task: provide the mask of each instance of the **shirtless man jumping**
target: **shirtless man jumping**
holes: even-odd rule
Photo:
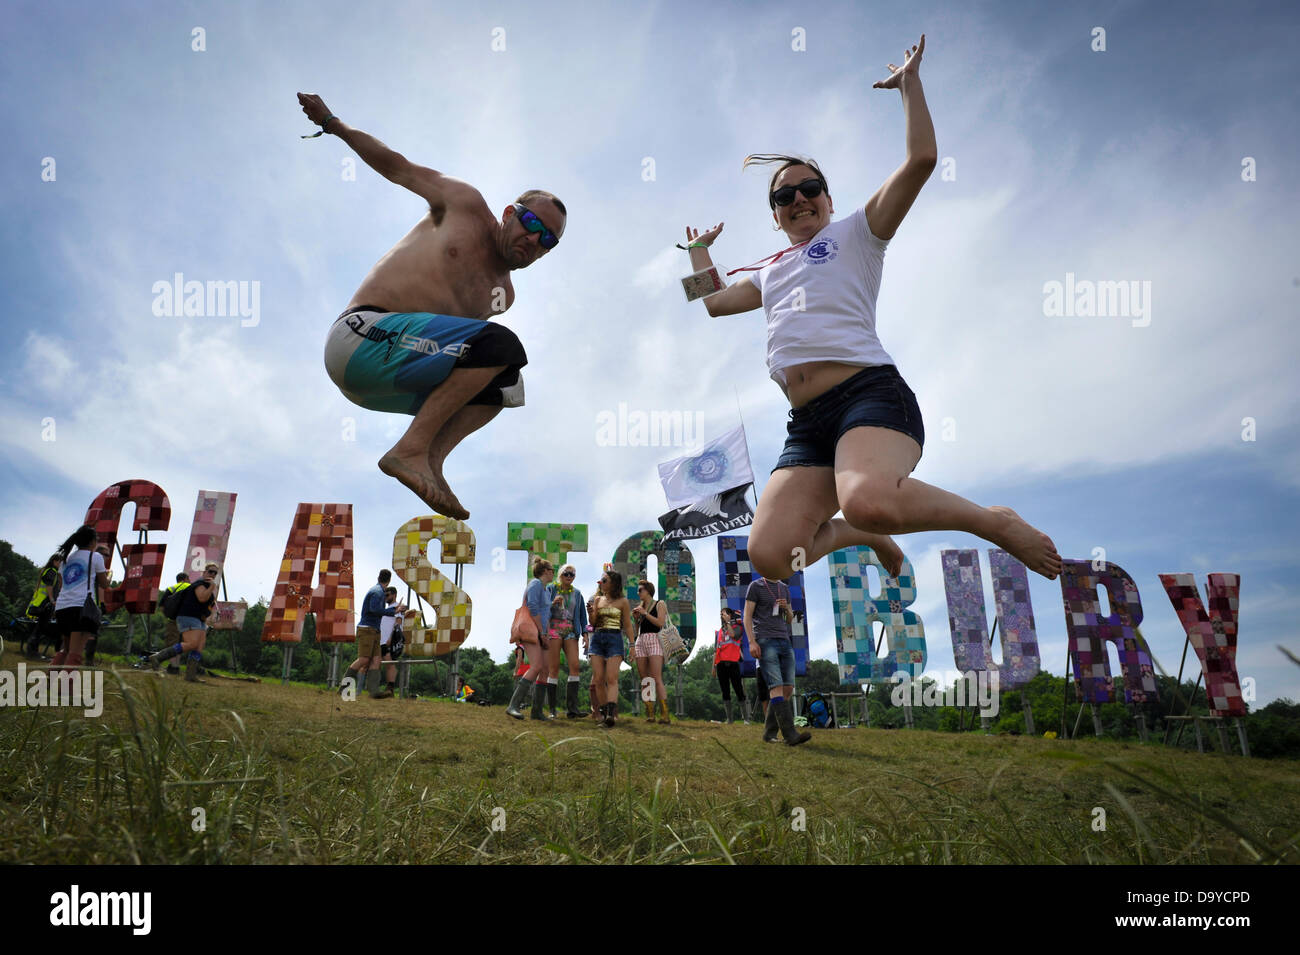
[[[468,435],[482,427],[503,408],[523,405],[522,367],[528,359],[516,335],[489,319],[512,306],[515,295],[509,272],[529,266],[557,245],[568,215],[563,204],[549,192],[529,190],[504,209],[498,221],[480,193],[468,183],[415,164],[376,139],[334,117],[318,95],[298,93],[298,100],[309,120],[346,142],[375,172],[427,200],[430,211],[373,267],[331,329],[325,348],[325,364],[330,377],[349,400],[367,409],[411,414],[415,418],[401,439],[377,462],[380,469],[405,485],[438,513],[462,520],[470,516],[442,477],[444,458]]]

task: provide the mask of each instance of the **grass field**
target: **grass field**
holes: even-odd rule
[[[545,863],[549,862],[922,863],[1293,863],[1300,857],[1300,762],[1190,753],[1149,745],[896,730],[822,730],[802,747],[763,744],[758,726],[677,723],[667,728],[628,717],[610,731],[584,721],[516,722],[497,707],[362,698],[349,704],[322,688],[216,679],[199,686],[126,668],[106,671],[104,715],[88,720],[79,710],[0,707],[0,863]],[[7,652],[2,668],[15,671],[19,657]]]

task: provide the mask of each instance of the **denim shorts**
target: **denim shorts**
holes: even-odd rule
[[[624,637],[622,631],[612,630],[598,630],[593,633],[590,643],[590,655],[607,658],[625,656]]]
[[[924,429],[920,411],[914,394],[893,365],[869,366],[801,407],[790,410],[786,442],[774,470],[798,466],[833,467],[837,442],[850,429],[861,426],[884,427],[904,433],[924,447]]]
[[[181,633],[197,630],[206,631],[207,626],[201,619],[187,616],[178,616],[176,619],[177,626]]]
[[[757,640],[760,650],[760,664],[764,680],[770,688],[785,685],[793,686],[795,682],[795,659],[791,641],[779,638],[761,638]]]

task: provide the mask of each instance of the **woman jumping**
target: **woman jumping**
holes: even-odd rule
[[[814,161],[790,156],[749,156],[744,163],[779,163],[768,192],[775,224],[786,233],[792,247],[768,257],[739,282],[703,300],[710,316],[730,315],[763,307],[767,317],[767,360],[770,373],[792,405],[786,444],[760,500],[748,544],[754,573],[777,581],[790,577],[795,563],[807,566],[834,550],[851,545],[870,545],[892,577],[900,573],[904,554],[888,535],[937,530],[963,530],[991,541],[1049,580],[1059,575],[1062,561],[1051,540],[1007,507],[984,507],[910,477],[921,456],[925,432],[916,400],[875,333],[875,310],[885,250],[937,162],[937,144],[918,73],[925,37],[905,53],[903,67],[888,64],[892,75],[873,88],[900,90],[904,104],[907,157],[867,203],[843,219],[832,222],[833,207],[826,179]],[[721,223],[705,233],[686,229],[693,269],[710,268],[709,248],[724,228]]]

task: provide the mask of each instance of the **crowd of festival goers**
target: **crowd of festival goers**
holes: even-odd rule
[[[668,607],[648,580],[638,583],[636,600],[628,599],[621,574],[606,568],[588,598],[575,585],[576,568],[566,563],[557,574],[550,560],[535,558],[519,616],[532,624],[512,631],[516,662],[516,680],[506,712],[513,719],[558,720],[560,674],[565,673],[564,714],[570,719],[590,718],[605,727],[615,727],[619,716],[619,673],[624,660],[634,665],[638,676],[637,691],[645,723],[671,724],[663,672],[665,651],[661,637],[672,631]],[[793,704],[794,662],[790,626],[793,619],[787,585],[758,577],[748,588],[743,615],[724,606],[715,636],[713,671],[721,690],[727,722],[756,720],[761,707],[765,740],[775,742],[779,732],[791,746],[809,739],[794,726]],[[33,657],[41,640],[58,642],[50,669],[94,666],[104,591],[109,588],[109,554],[91,526],[81,526],[44,564],[25,617],[32,628],[24,650]],[[387,568],[363,597],[356,634],[357,656],[339,682],[344,696],[367,689],[374,698],[393,698],[396,686],[396,664],[404,649],[403,623],[419,613],[400,602]],[[209,620],[217,601],[220,567],[209,561],[197,581],[182,573],[160,596],[166,622],[163,648],[145,658],[145,664],[179,675],[183,664],[185,681],[198,682]],[[742,643],[757,663],[757,700],[747,699],[741,677]],[[589,660],[588,711],[579,711],[581,656]],[[456,701],[469,702],[475,690],[461,684]]]

